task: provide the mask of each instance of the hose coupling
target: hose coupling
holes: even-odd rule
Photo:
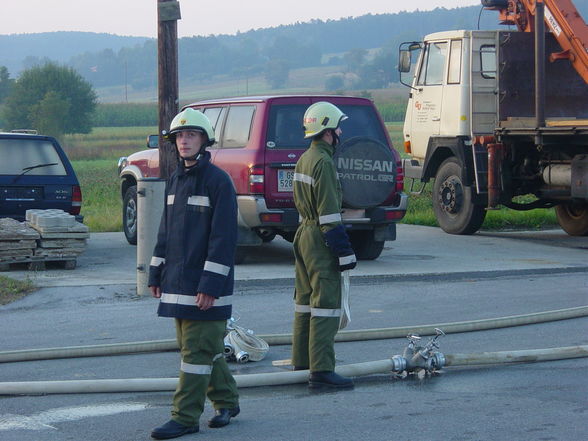
[[[391,360],[392,362],[392,371],[396,373],[419,373],[423,372],[429,374],[441,369],[446,363],[444,354],[436,350],[439,348],[438,338],[446,333],[435,327],[436,334],[428,343],[423,346],[419,344],[421,337],[415,334],[408,335],[409,344],[405,349],[402,355],[394,355]]]
[[[224,356],[227,357],[233,356],[235,352],[233,346],[225,343],[224,348]]]
[[[236,352],[235,357],[237,363],[243,364],[248,362],[250,357],[248,353],[244,351],[241,351],[237,353]]]
[[[394,355],[391,360],[392,362],[392,371],[395,372],[399,373],[401,372],[406,371],[407,365],[407,361],[403,356],[399,355]]]

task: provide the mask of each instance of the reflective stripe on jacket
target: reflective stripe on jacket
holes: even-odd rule
[[[223,320],[231,317],[232,307],[229,296],[233,294],[234,276],[234,256],[237,239],[237,208],[234,188],[231,180],[225,172],[209,162],[211,156],[207,151],[194,168],[186,169],[180,164],[167,182],[165,194],[165,206],[150,267],[149,286],[161,286],[162,295],[158,311],[158,315],[194,320]],[[213,307],[206,311],[201,311],[195,304],[195,295],[200,292],[217,298]]]

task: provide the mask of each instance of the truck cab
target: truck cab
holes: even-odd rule
[[[496,87],[495,62],[495,32],[462,30],[433,33],[427,36],[416,67],[417,73],[409,98],[403,132],[405,141],[410,143],[412,156],[424,162],[430,142],[434,143],[436,138],[460,136],[471,140],[476,134],[491,134],[496,126],[495,98],[494,94]]]
[[[553,59],[559,47],[552,33],[545,33],[545,80],[541,90],[544,100],[543,110],[546,120],[537,124],[534,81],[534,34],[525,32],[456,30],[434,33],[426,36],[423,42],[406,42],[401,45],[399,69],[402,82],[410,88],[403,132],[406,152],[411,158],[403,160],[404,176],[425,183],[434,178],[432,201],[437,221],[443,230],[452,234],[471,234],[480,229],[488,209],[496,209],[499,204],[518,210],[555,207],[559,223],[566,232],[575,235],[588,234],[588,129],[588,85],[566,59]],[[515,198],[531,194],[537,199],[529,204],[519,204]],[[403,74],[413,73],[408,83],[403,81]]]

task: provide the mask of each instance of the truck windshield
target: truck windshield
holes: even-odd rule
[[[306,149],[310,144],[310,139],[304,139],[304,130],[302,124],[303,116],[308,106],[303,104],[293,105],[273,105],[270,112],[266,141],[267,148],[280,149]],[[382,125],[373,107],[356,105],[337,105],[348,117],[340,126],[342,130],[341,142],[353,137],[360,136],[373,138],[386,145],[388,144]]]
[[[29,167],[33,167],[25,174],[30,175],[42,175],[63,176],[68,175],[59,155],[52,143],[45,140],[17,139],[0,139],[0,157],[3,159],[0,162],[0,175],[19,175]],[[52,164],[42,167],[38,167],[39,164]]]

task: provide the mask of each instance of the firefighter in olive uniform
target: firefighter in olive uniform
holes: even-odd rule
[[[175,318],[177,340],[181,353],[179,383],[174,395],[171,420],[150,432],[154,439],[168,439],[199,431],[198,421],[204,407],[206,396],[212,401],[216,414],[209,422],[209,427],[222,427],[239,413],[237,386],[223,355],[226,320],[231,317],[232,307],[231,302],[234,280],[233,264],[237,238],[237,213],[236,198],[232,182],[228,175],[210,162],[210,153],[204,149],[215,142],[214,131],[207,116],[189,107],[177,115],[172,121],[167,137],[175,144],[181,160],[176,170],[168,180],[165,192],[165,204],[153,257],[150,264],[149,285],[153,296],[160,299],[158,316]]]
[[[301,222],[294,239],[294,251],[296,260],[295,307],[293,334],[292,362],[295,370],[310,369],[309,386],[313,388],[325,387],[344,388],[354,387],[352,380],[341,376],[334,372],[335,365],[334,338],[338,330],[341,313],[341,271],[354,268],[356,264],[356,258],[343,225],[341,217],[342,193],[333,159],[333,155],[341,133],[339,125],[347,117],[333,104],[326,102],[317,102],[309,107],[304,115],[305,138],[313,138],[310,147],[298,160],[294,176],[294,201],[301,218]]]

